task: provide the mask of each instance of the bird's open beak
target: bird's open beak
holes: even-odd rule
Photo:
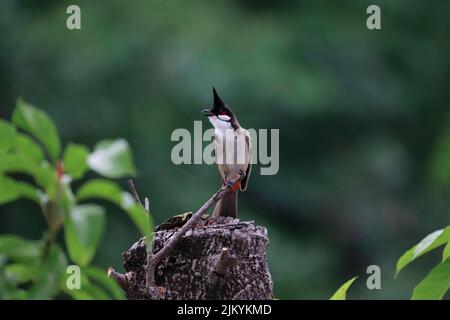
[[[214,115],[209,109],[205,109],[200,112],[202,112],[204,116],[209,116],[207,117],[212,116]]]

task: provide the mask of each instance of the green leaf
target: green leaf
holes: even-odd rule
[[[416,245],[407,251],[401,256],[397,262],[396,269],[396,277],[400,271],[410,263],[419,257],[428,252],[450,241],[450,225],[444,229],[438,230],[430,234],[423,239]]]
[[[53,160],[57,159],[60,153],[61,146],[56,127],[48,115],[41,110],[27,103],[21,99],[18,99],[12,115],[12,121],[15,125],[31,134],[39,140],[47,149],[49,154]]]
[[[62,194],[60,206],[65,219],[70,216],[70,212],[71,212],[76,202],[75,196],[73,195],[72,190],[70,186],[70,180],[68,179],[63,179],[59,185],[57,186],[61,188],[61,196]]]
[[[122,289],[116,281],[109,277],[107,275],[106,271],[95,267],[87,267],[84,271],[91,279],[95,281],[101,285],[110,292],[113,298],[115,299],[122,300],[126,298]]]
[[[70,212],[69,217],[65,223],[65,237],[70,259],[80,266],[87,266],[93,258],[102,236],[105,225],[105,213],[104,208],[93,204],[84,204],[82,205],[74,206]]]
[[[122,191],[120,187],[115,183],[111,181],[103,179],[94,179],[87,182],[78,189],[76,193],[76,197],[78,201],[83,201],[83,200],[96,198],[106,200],[116,204],[117,205],[122,207]]]
[[[66,288],[64,288],[64,292],[65,292],[74,299],[77,300],[110,300],[110,296],[101,288],[91,283],[85,283],[87,284],[82,284],[82,288],[77,290],[70,290]]]
[[[60,286],[62,291],[63,291],[74,299],[79,300],[89,300],[94,299],[82,289],[89,285],[89,280],[83,269],[80,268],[80,272],[76,274],[74,273],[74,269],[69,270],[69,268],[67,268]],[[80,288],[74,288],[71,286],[73,283],[73,276],[80,276]]]
[[[103,179],[96,179],[87,182],[79,188],[76,194],[77,201],[82,201],[88,199],[93,199],[97,198],[109,201],[121,207],[129,216],[138,228],[142,235],[147,236],[152,232],[153,227],[150,215],[139,205],[134,200],[132,196],[127,192],[122,191],[120,187],[115,183],[111,181]]]
[[[16,130],[14,126],[13,126],[8,122],[2,119],[0,119],[0,154],[4,153],[5,152],[14,145]]]
[[[37,261],[40,257],[41,253],[41,246],[38,242],[30,241],[26,240],[18,236],[5,234],[6,235],[0,235],[0,254],[3,254],[7,256],[12,260],[17,262],[28,263],[33,263]]]
[[[26,290],[22,289],[14,289],[12,293],[11,291],[11,295],[10,299],[13,300],[26,300],[28,296],[28,294]]]
[[[443,251],[443,256],[442,261],[444,261],[450,257],[450,242],[448,242]]]
[[[450,227],[448,227],[446,231],[443,229],[438,230],[430,234],[420,241],[416,246],[414,250],[413,258],[416,258],[421,255],[427,252],[433,248],[436,248],[436,244],[438,246],[450,240]]]
[[[66,148],[64,153],[63,160],[65,171],[75,179],[79,179],[85,174],[88,169],[87,159],[89,154],[89,150],[86,146],[79,144],[69,144]]]
[[[72,274],[70,273],[66,273],[61,288],[63,291],[74,299],[79,300],[105,300],[110,298],[106,292],[96,284],[91,281],[88,274],[89,272],[88,268],[82,268],[80,271],[81,280],[80,278],[80,289],[72,288],[74,289],[69,289],[67,282]]]
[[[94,300],[94,297],[89,293],[84,290],[80,289],[81,290],[72,290],[65,288],[64,287],[64,292],[74,299],[75,300]]]
[[[67,259],[60,247],[55,244],[54,243],[47,258],[44,262],[35,269],[36,276],[36,280],[32,287],[29,289],[27,299],[51,299],[59,292],[60,285],[64,278],[65,271],[67,266]]]
[[[38,195],[38,191],[34,187],[27,183],[14,180],[14,179],[4,176],[0,174],[0,204],[2,204],[17,200],[19,198],[24,197],[32,200],[40,204],[40,202]]]
[[[133,205],[127,208],[126,210],[128,214],[143,236],[148,237],[151,235],[153,228],[153,224],[150,216],[141,206],[137,204],[133,204]]]
[[[101,288],[94,284],[90,283],[90,284],[84,287],[83,290],[84,291],[90,295],[94,300],[110,300],[110,296]]]
[[[122,138],[117,140],[105,140],[98,143],[94,148],[94,152],[89,155],[88,162],[90,168],[100,174],[109,178],[118,178],[120,177],[134,175],[136,171],[133,162],[132,154],[128,142]]]
[[[445,294],[448,290],[450,286],[450,259],[446,259],[444,262],[440,263],[430,271],[430,272],[415,288],[412,295],[411,300],[438,300],[442,299]]]
[[[346,295],[347,291],[352,284],[357,278],[358,277],[355,277],[349,280],[345,283],[334,293],[330,299],[331,300],[346,300]]]
[[[35,264],[12,263],[12,264],[7,265],[5,268],[5,273],[9,280],[13,282],[13,283],[22,284],[31,281],[34,277],[34,272]]]
[[[32,160],[21,155],[17,155],[5,154],[0,157],[0,173],[24,173],[33,177],[37,184],[45,189],[51,185],[55,183],[55,174],[54,169],[47,164],[44,163],[40,165],[38,165]]]
[[[19,132],[16,136],[15,143],[13,150],[14,150],[16,154],[22,155],[26,158],[34,161],[35,163],[40,164],[42,160],[44,160],[45,156],[43,151],[40,145],[39,145],[28,136]]]

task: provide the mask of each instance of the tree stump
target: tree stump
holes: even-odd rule
[[[242,222],[235,219],[228,223],[206,222],[187,231],[171,253],[163,259],[156,269],[155,277],[159,292],[157,296],[163,299],[195,299],[199,300],[210,299],[239,300],[266,299],[272,299],[272,282],[267,261],[266,251],[268,243],[267,231],[263,226],[258,226],[253,222]],[[128,299],[151,299],[152,295],[145,287],[146,254],[145,239],[142,238],[123,254],[124,264],[128,284],[124,289]],[[179,228],[173,228],[154,232],[154,253],[158,252]]]

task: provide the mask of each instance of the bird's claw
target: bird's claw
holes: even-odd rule
[[[233,185],[234,185],[232,181],[225,179],[224,181],[224,185],[228,186],[229,187],[233,187]]]
[[[233,183],[233,181],[226,179],[224,179],[223,184],[225,186],[231,191],[234,192],[238,189],[240,185],[240,181]]]

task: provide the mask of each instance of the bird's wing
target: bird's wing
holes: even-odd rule
[[[248,181],[251,171],[252,166],[251,155],[251,147],[250,136],[247,131],[247,134],[245,138],[246,142],[247,152],[249,153],[247,158],[248,160],[248,165],[245,173],[245,177],[241,180],[240,185],[240,189],[241,191],[245,191],[247,189]]]

